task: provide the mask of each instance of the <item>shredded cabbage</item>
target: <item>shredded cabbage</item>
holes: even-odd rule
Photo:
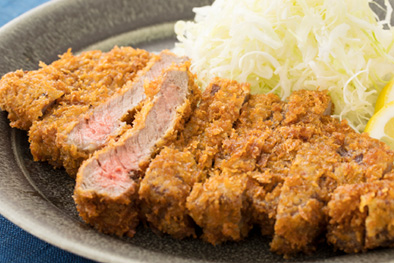
[[[195,8],[195,21],[178,21],[174,27],[179,41],[174,49],[176,53],[189,56],[193,62],[191,68],[204,86],[215,76],[233,79],[242,82],[250,82],[253,93],[262,93],[273,92],[285,99],[295,90],[304,89],[328,89],[335,105],[334,116],[347,120],[354,129],[362,131],[374,111],[374,104],[378,94],[388,80],[394,75],[394,55],[393,50],[394,32],[389,25],[392,8],[389,2],[385,0],[385,7],[380,6],[375,2],[363,0],[217,0],[210,6]],[[371,8],[378,9],[387,9],[386,16],[378,18]]]

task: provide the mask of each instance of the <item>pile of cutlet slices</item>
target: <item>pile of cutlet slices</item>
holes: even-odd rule
[[[253,227],[260,227],[262,235],[272,236],[271,251],[290,257],[299,252],[310,253],[316,248],[316,241],[323,237],[335,248],[351,253],[394,244],[394,173],[392,169],[394,154],[387,145],[364,134],[358,134],[343,121],[332,118],[333,105],[326,91],[296,91],[285,101],[272,94],[250,94],[249,84],[216,78],[201,92],[195,83],[197,78],[190,72],[187,58],[176,56],[168,51],[155,54],[129,47],[115,48],[109,52],[90,51],[74,56],[70,50],[50,65],[41,64],[39,70],[26,72],[20,70],[4,75],[0,82],[0,107],[7,112],[12,127],[28,130],[31,151],[35,160],[48,162],[57,168],[63,166],[70,175],[76,177],[74,196],[78,212],[83,220],[103,233],[133,236],[141,219],[153,228],[176,238],[197,237],[215,245],[227,241],[237,241],[245,238]],[[201,236],[197,236],[196,227],[202,230]]]

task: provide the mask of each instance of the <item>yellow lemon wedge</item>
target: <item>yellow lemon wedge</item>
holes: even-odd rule
[[[386,84],[386,85],[380,93],[376,102],[375,109],[375,113],[376,113],[388,103],[392,101],[394,101],[394,77],[390,82]]]
[[[372,137],[380,140],[388,144],[393,151],[394,149],[394,101],[392,101],[383,106],[379,111],[372,116],[367,125],[364,131],[368,133]]]

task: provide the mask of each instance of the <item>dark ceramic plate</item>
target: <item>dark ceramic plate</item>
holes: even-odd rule
[[[58,247],[97,261],[106,262],[269,262],[285,261],[280,257],[269,252],[269,239],[261,237],[256,230],[244,241],[236,243],[231,242],[215,247],[197,240],[188,239],[180,241],[167,236],[159,236],[141,226],[133,239],[119,238],[101,234],[83,223],[78,217],[72,198],[74,181],[62,170],[55,170],[47,164],[34,162],[31,157],[26,133],[9,127],[5,112],[0,115],[0,213],[19,226],[36,236]],[[96,48],[109,51],[114,45],[131,45],[157,51],[163,48],[170,48],[174,45],[173,23],[180,19],[193,18],[192,7],[209,4],[210,0],[111,0],[61,0],[50,2],[20,17],[0,29],[0,76],[10,71],[22,68],[26,70],[36,69],[39,60],[49,63],[70,47],[76,52]],[[313,256],[302,256],[288,261],[319,262],[355,262],[390,261],[394,256],[394,249],[376,250],[365,254],[347,255],[332,252],[332,248],[322,244]]]

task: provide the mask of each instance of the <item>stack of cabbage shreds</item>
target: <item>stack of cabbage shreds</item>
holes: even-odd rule
[[[284,98],[288,97],[293,91],[303,89],[328,89],[335,105],[334,116],[347,120],[354,129],[362,132],[373,114],[376,100],[385,83],[394,75],[394,31],[390,26],[390,19],[392,8],[388,0],[378,1],[382,6],[368,0],[250,0],[216,0],[212,5],[195,9],[196,17],[194,22],[178,22],[175,27],[179,42],[175,52],[187,54],[192,60],[192,72],[197,73],[201,82],[206,83],[214,76],[233,79],[243,82],[249,82],[254,93],[274,92]],[[378,17],[372,10],[385,10],[386,17]]]

